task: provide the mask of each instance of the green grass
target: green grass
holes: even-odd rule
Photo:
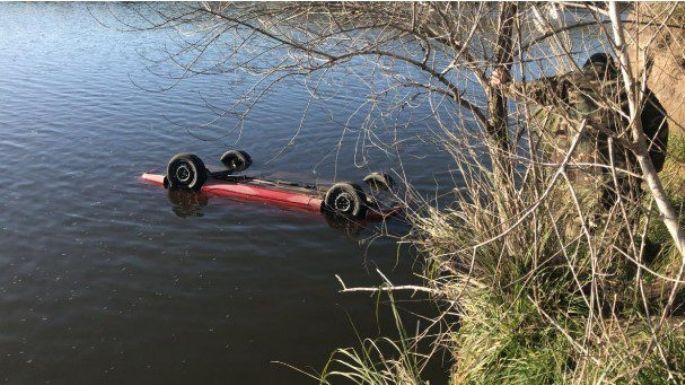
[[[344,383],[363,385],[417,385],[426,384],[422,374],[428,356],[418,351],[418,339],[413,336],[406,330],[392,293],[388,293],[389,302],[397,333],[397,338],[359,339],[359,348],[341,348],[333,352],[324,370],[318,377],[320,384],[325,385]]]

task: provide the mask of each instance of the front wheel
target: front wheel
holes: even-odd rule
[[[174,156],[168,163],[166,180],[169,188],[185,188],[194,191],[199,191],[207,179],[208,173],[203,161],[196,155],[188,153],[182,153]]]
[[[362,219],[365,217],[367,208],[364,202],[364,193],[358,185],[349,183],[337,183],[330,188],[325,195],[324,204],[324,208],[329,211],[336,213],[355,219]]]

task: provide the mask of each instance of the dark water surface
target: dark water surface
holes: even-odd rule
[[[208,129],[200,127],[212,118],[202,102],[202,95],[231,99],[230,77],[199,77],[182,82],[165,93],[150,93],[134,86],[132,81],[154,83],[159,80],[147,72],[139,52],[162,46],[169,37],[166,32],[124,33],[98,25],[83,4],[0,4],[0,170],[2,177],[0,217],[0,382],[11,384],[303,384],[310,380],[271,361],[284,361],[299,367],[321,368],[329,352],[336,347],[357,345],[350,318],[363,336],[377,336],[376,302],[366,295],[340,294],[333,274],[340,274],[350,284],[373,285],[381,281],[374,271],[377,266],[399,283],[411,282],[412,256],[404,252],[398,259],[394,241],[382,238],[369,245],[328,226],[321,216],[214,198],[194,216],[177,217],[163,189],[141,183],[138,177],[145,170],[164,165],[173,152],[194,151],[210,163],[238,137],[219,123]],[[286,173],[300,175],[303,180],[359,179],[369,170],[352,165],[357,135],[347,135],[336,159],[336,145],[341,137],[340,125],[365,97],[362,89],[353,89],[323,108],[313,105],[296,140],[280,154],[299,126],[308,95],[302,88],[284,87],[267,97],[247,122],[237,145],[249,151],[255,161],[252,173],[267,175]],[[406,166],[422,191],[430,193],[434,177],[419,160]],[[407,130],[405,152],[413,153],[426,146]],[[374,152],[379,167],[394,167],[396,159]],[[388,318],[381,316],[381,332],[393,335]],[[401,233],[408,229],[395,221],[389,229]],[[373,229],[362,233],[361,239],[372,234]]]

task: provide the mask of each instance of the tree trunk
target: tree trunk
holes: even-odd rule
[[[488,105],[490,118],[488,124],[487,133],[491,142],[490,148],[490,155],[493,165],[494,180],[495,186],[500,192],[495,194],[496,203],[502,226],[502,231],[506,231],[510,219],[516,214],[511,205],[512,200],[508,199],[514,193],[512,161],[509,157],[511,150],[507,121],[507,100],[500,89],[492,87],[489,93]],[[513,54],[514,24],[518,8],[517,3],[500,3],[497,44],[494,54],[493,61],[495,67],[508,73],[511,69]]]

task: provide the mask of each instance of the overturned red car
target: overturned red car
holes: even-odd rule
[[[399,212],[403,206],[397,204],[385,205],[377,199],[375,192],[388,191],[394,187],[394,183],[389,175],[375,172],[366,176],[363,180],[371,192],[367,193],[357,184],[344,182],[327,185],[311,184],[280,180],[273,180],[235,174],[247,170],[252,163],[251,157],[243,150],[227,150],[220,159],[225,168],[217,171],[209,171],[199,157],[190,153],[181,153],[172,157],[168,163],[166,175],[143,173],[142,180],[171,189],[186,190],[241,200],[269,203],[282,207],[311,211],[331,213],[357,220],[382,220]]]

